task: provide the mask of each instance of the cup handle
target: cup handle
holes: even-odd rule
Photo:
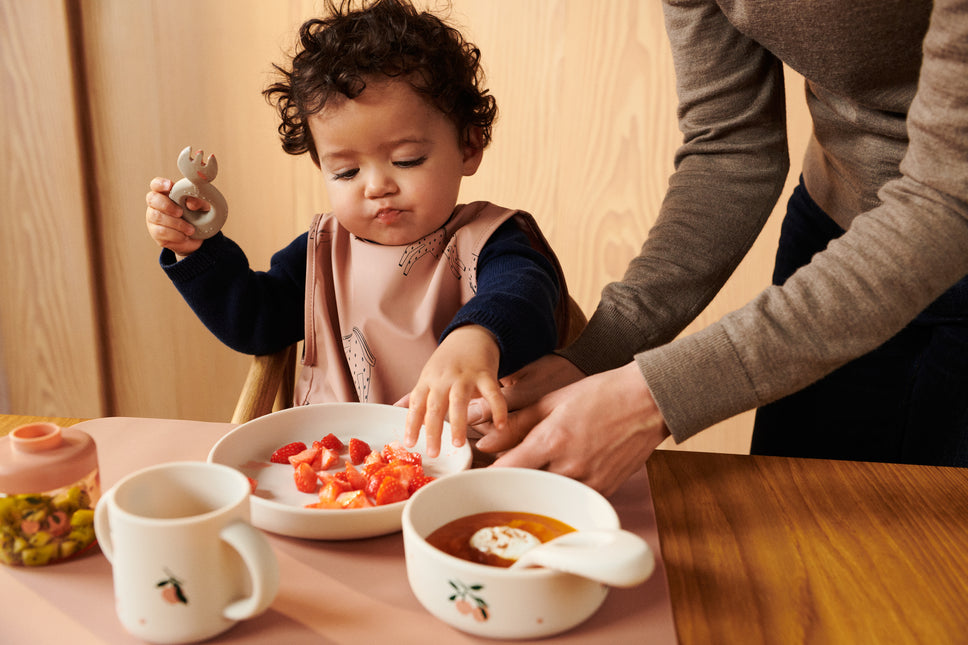
[[[219,536],[237,551],[248,569],[252,585],[252,594],[248,597],[234,602],[226,607],[223,613],[226,618],[237,621],[250,618],[266,610],[272,603],[278,591],[279,583],[279,573],[277,559],[266,538],[261,532],[245,522],[235,522],[224,528]]]
[[[95,533],[100,549],[109,562],[113,563],[113,544],[111,540],[110,526],[108,508],[109,500],[113,499],[113,488],[102,494],[99,500],[95,506],[94,525]]]

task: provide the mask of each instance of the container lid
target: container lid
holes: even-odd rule
[[[71,428],[62,428],[53,423],[41,422],[18,427],[0,439],[0,494],[39,493],[54,490],[81,480],[97,468],[96,446],[92,438],[84,432]]]

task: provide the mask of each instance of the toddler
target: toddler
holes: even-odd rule
[[[278,109],[283,150],[294,155],[307,153],[321,172],[333,212],[316,216],[309,230],[272,257],[268,271],[251,271],[243,251],[221,232],[203,242],[189,237],[194,231],[180,206],[167,197],[173,183],[165,177],[152,180],[147,198],[146,224],[150,235],[162,248],[160,264],[196,314],[222,342],[241,353],[268,354],[304,339],[303,365],[296,387],[296,404],[331,401],[409,403],[406,440],[410,445],[425,426],[428,456],[438,454],[443,421],[449,415],[455,446],[465,441],[467,401],[481,395],[496,410],[495,425],[506,425],[507,408],[497,380],[554,349],[566,331],[567,290],[558,262],[530,214],[484,202],[457,204],[461,180],[475,173],[490,139],[497,104],[483,85],[479,50],[436,16],[419,12],[405,0],[382,0],[357,7],[346,1],[338,7],[330,0],[327,18],[309,20],[301,26],[296,53],[264,95]],[[185,206],[202,211],[206,204],[190,199]]]

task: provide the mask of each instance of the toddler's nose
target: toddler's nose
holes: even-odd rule
[[[396,184],[389,173],[375,171],[368,174],[365,186],[365,197],[370,198],[378,198],[396,192]]]

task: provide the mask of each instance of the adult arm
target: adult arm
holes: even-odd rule
[[[632,260],[621,282],[608,285],[582,336],[562,354],[586,373],[600,372],[631,362],[635,354],[672,340],[707,306],[751,247],[770,214],[783,187],[789,166],[785,124],[785,99],[781,63],[772,54],[736,30],[712,1],[666,0],[665,9],[677,80],[679,126],[685,138],[675,157],[675,169],[656,222],[637,257]]]
[[[677,442],[716,422],[801,389],[846,362],[882,344],[968,272],[968,3],[964,0],[936,0],[924,44],[919,86],[907,117],[909,148],[900,166],[901,176],[880,189],[881,205],[853,220],[850,230],[779,287],[771,287],[746,306],[693,335],[636,355],[636,362]]]

